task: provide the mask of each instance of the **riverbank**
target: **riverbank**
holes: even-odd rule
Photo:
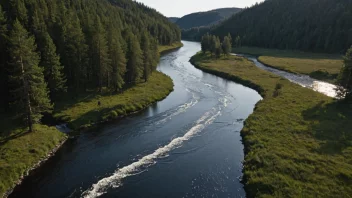
[[[57,119],[62,120],[68,123],[68,127],[74,130],[78,130],[83,128],[87,128],[93,125],[115,119],[143,110],[150,105],[167,97],[173,90],[173,86],[172,79],[166,75],[159,72],[155,71],[147,82],[138,84],[135,86],[126,90],[122,93],[118,94],[111,94],[109,93],[101,95],[94,92],[85,94],[72,100],[67,100],[62,104],[58,103],[54,116]],[[102,104],[98,107],[98,101]]]
[[[170,44],[172,45],[165,45],[159,46],[158,51],[159,49],[159,52],[161,55],[167,53],[171,50],[171,51],[174,50],[175,50],[182,47],[183,45],[183,43],[181,42],[176,42],[174,43]]]
[[[258,57],[258,61],[270,67],[297,74],[301,74],[308,75],[313,78],[324,81],[334,84],[343,65],[342,56],[334,54],[327,54],[311,53],[298,51],[282,50],[270,49],[251,47],[242,47],[238,48],[233,48],[233,52],[240,54],[248,54],[253,55]]]
[[[11,191],[15,185],[19,184],[24,177],[33,169],[37,167],[46,160],[64,143],[67,138],[66,135],[58,131],[55,127],[51,127],[43,125],[34,125],[35,132],[27,133],[28,129],[26,128],[14,127],[17,125],[12,125],[10,118],[4,118],[1,123],[2,129],[1,134],[8,134],[2,136],[0,140],[0,197],[7,196]],[[5,124],[4,122],[9,122]]]
[[[31,133],[27,133],[27,128],[17,127],[21,125],[15,119],[8,115],[1,115],[0,125],[2,128],[0,135],[0,197],[7,196],[12,190],[30,171],[37,167],[44,161],[50,157],[67,139],[67,135],[60,132],[55,128],[40,124],[35,125],[35,132]],[[70,126],[76,129],[92,126],[94,124],[125,116],[145,108],[151,104],[163,99],[171,93],[173,89],[172,79],[165,75],[159,72],[154,72],[147,83],[143,83],[131,88],[120,94],[110,95],[98,95],[94,92],[85,94],[80,98],[63,102],[56,107],[54,117],[67,119]],[[173,50],[184,46],[180,41],[169,46],[159,46],[159,53],[165,53],[170,50]],[[102,104],[99,108],[97,105],[98,99]]]
[[[246,120],[245,125],[241,133],[245,147],[244,175],[243,180],[248,197],[265,197],[269,196],[280,197],[349,197],[352,193],[352,136],[349,132],[352,125],[349,121],[352,117],[352,107],[348,105],[339,103],[328,97],[290,82],[280,77],[258,68],[251,62],[244,58],[233,56],[226,57],[216,60],[207,55],[199,54],[192,57],[191,63],[200,69],[245,85],[256,90],[263,96],[264,100],[258,103],[253,114]]]

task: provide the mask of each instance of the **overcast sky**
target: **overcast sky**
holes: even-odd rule
[[[160,12],[164,15],[168,17],[181,17],[188,14],[195,12],[205,11],[212,10],[217,8],[234,7],[242,8],[249,7],[257,2],[261,2],[264,0],[135,0],[141,2],[150,7],[154,8]]]

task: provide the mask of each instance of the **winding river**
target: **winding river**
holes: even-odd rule
[[[240,181],[242,173],[242,163],[244,155],[240,132],[243,127],[243,122],[253,111],[255,105],[262,97],[253,90],[240,85],[201,71],[193,67],[189,62],[190,57],[200,50],[200,44],[193,42],[184,42],[183,48],[167,54],[162,57],[158,69],[172,78],[175,84],[174,91],[164,100],[152,106],[141,113],[116,122],[100,126],[85,132],[73,139],[68,140],[55,156],[25,179],[21,185],[17,187],[10,197],[158,197],[245,197],[243,186]]]
[[[302,86],[313,90],[328,96],[331,97],[337,97],[336,90],[335,92],[336,86],[336,85],[314,79],[307,75],[303,75],[295,74],[281,70],[270,67],[267,66],[258,61],[259,60],[255,57],[250,55],[246,55],[238,54],[238,56],[242,56],[252,61],[257,67],[275,74],[285,78],[292,82]],[[232,54],[235,55],[237,54]]]

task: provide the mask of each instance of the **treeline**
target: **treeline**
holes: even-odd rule
[[[2,109],[16,109],[17,115],[23,118],[29,125],[31,130],[32,123],[39,121],[43,112],[49,112],[58,96],[67,91],[74,93],[84,92],[88,89],[95,89],[101,92],[105,86],[108,90],[116,92],[127,86],[148,80],[149,75],[154,71],[159,60],[158,45],[167,45],[180,40],[180,29],[166,18],[156,11],[141,4],[128,0],[11,0],[9,1],[0,1],[0,73],[1,77]]]
[[[267,0],[243,11],[235,15],[210,32],[220,36],[229,32],[233,35],[239,35],[243,40],[243,44],[251,46],[255,46],[268,48],[289,49],[293,49],[318,52],[345,53],[348,48],[352,45],[352,1],[348,0]]]
[[[196,27],[188,29],[182,29],[181,35],[183,40],[196,41],[201,41],[203,36],[204,35],[210,32],[210,30],[214,27],[212,26],[207,26],[203,27]]]
[[[201,37],[208,32],[221,37],[226,35],[229,31],[232,37],[241,36],[243,45],[268,48],[301,50],[306,51],[318,52],[339,53],[343,54],[352,44],[352,0],[346,0],[267,0],[242,11],[236,14],[217,26],[206,28],[193,29],[182,32],[182,37],[191,40],[196,40],[200,41]]]
[[[343,59],[344,61],[344,65],[340,72],[337,82],[337,90],[336,88],[338,98],[343,98],[346,100],[344,101],[352,102],[352,45],[351,48],[348,50],[347,50],[346,54]]]
[[[229,35],[224,37],[222,42],[220,42],[220,38],[216,36],[208,34],[207,34],[202,37],[201,46],[201,48],[203,53],[210,52],[211,54],[216,56],[216,58],[218,58],[222,55],[221,54],[228,56],[231,52],[232,46],[232,38],[230,34]]]

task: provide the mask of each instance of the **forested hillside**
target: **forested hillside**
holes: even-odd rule
[[[344,53],[352,44],[352,0],[347,0],[266,0],[264,3],[258,4],[239,13],[230,18],[217,27],[210,32],[221,37],[227,35],[229,31],[233,37],[241,36],[243,45],[271,48],[288,49],[294,49],[319,52]]]
[[[118,91],[125,87],[147,80],[151,72],[155,70],[159,58],[158,45],[168,45],[180,40],[180,29],[156,11],[141,4],[128,0],[0,0],[0,11],[0,84],[2,109],[17,110],[27,122],[35,122],[39,120],[42,112],[50,111],[57,97],[67,91],[74,94],[94,89],[100,91],[107,89],[113,92]]]
[[[176,24],[182,29],[188,29],[196,27],[209,26],[217,23],[223,20],[240,11],[242,10],[239,8],[221,8],[223,9],[218,9],[205,12],[200,12],[194,13],[184,16],[176,21]]]
[[[177,17],[170,17],[168,18],[170,22],[175,23],[176,23],[179,18]]]

